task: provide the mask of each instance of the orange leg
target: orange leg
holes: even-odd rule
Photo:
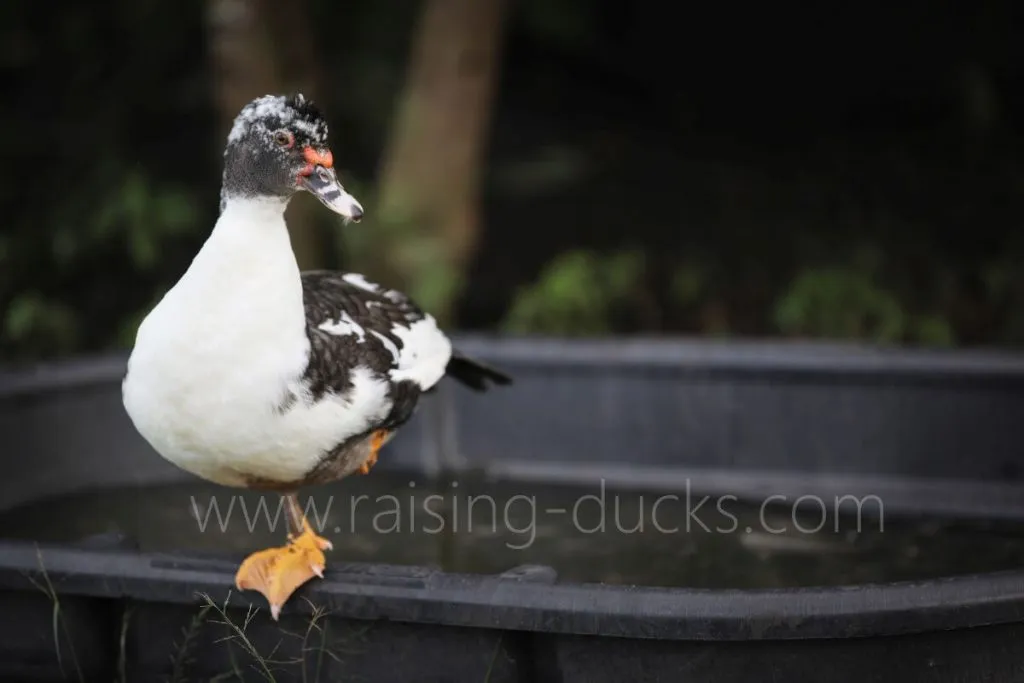
[[[284,496],[288,509],[289,521],[295,532],[289,534],[288,545],[256,552],[245,559],[236,574],[236,585],[239,590],[255,590],[263,594],[268,601],[273,619],[277,620],[282,606],[295,590],[314,576],[322,578],[325,565],[324,551],[332,548],[331,542],[316,535],[306,519],[295,495],[289,494]]]
[[[366,461],[360,466],[359,471],[362,474],[368,474],[370,470],[376,463],[378,459],[379,450],[386,442],[390,433],[386,430],[377,430],[370,436],[370,454]]]

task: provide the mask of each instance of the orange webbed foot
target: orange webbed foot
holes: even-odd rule
[[[256,590],[265,596],[269,604],[272,617],[277,620],[283,605],[296,590],[314,576],[322,578],[326,562],[324,551],[332,548],[331,542],[318,536],[304,522],[302,531],[284,546],[255,552],[244,560],[236,575],[236,585],[239,590]]]

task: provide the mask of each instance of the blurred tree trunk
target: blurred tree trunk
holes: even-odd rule
[[[272,0],[209,0],[207,22],[209,34],[217,104],[221,117],[222,132],[225,138],[235,116],[246,103],[262,95],[301,92],[313,99],[317,98],[322,80],[309,26],[306,1],[283,3]],[[287,216],[291,240],[300,268],[304,270],[323,267],[326,263],[327,248],[319,210],[312,198],[301,195],[290,205]]]
[[[373,234],[366,237],[375,251],[360,254],[360,267],[393,286],[404,288],[441,321],[450,322],[454,300],[461,287],[462,276],[476,246],[479,221],[478,208],[482,172],[499,59],[505,0],[425,0],[410,58],[405,85],[382,164],[376,217],[372,217]]]

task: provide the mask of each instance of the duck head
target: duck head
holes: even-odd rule
[[[357,200],[345,190],[337,176],[332,153],[328,141],[328,127],[323,115],[313,102],[298,94],[290,96],[269,95],[258,98],[244,106],[236,118],[229,134],[224,156],[224,171],[222,193],[222,207],[230,198],[278,198],[286,201],[300,191],[308,191],[327,207],[345,219],[358,222],[364,213]]]

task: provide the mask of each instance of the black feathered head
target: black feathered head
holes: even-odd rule
[[[338,180],[329,143],[327,122],[319,108],[300,93],[289,96],[267,95],[256,99],[244,106],[236,118],[229,134],[224,155],[224,172],[222,192],[222,207],[233,198],[271,197],[287,200],[299,190],[309,191],[326,206],[347,219],[360,220],[363,208],[344,189]]]

